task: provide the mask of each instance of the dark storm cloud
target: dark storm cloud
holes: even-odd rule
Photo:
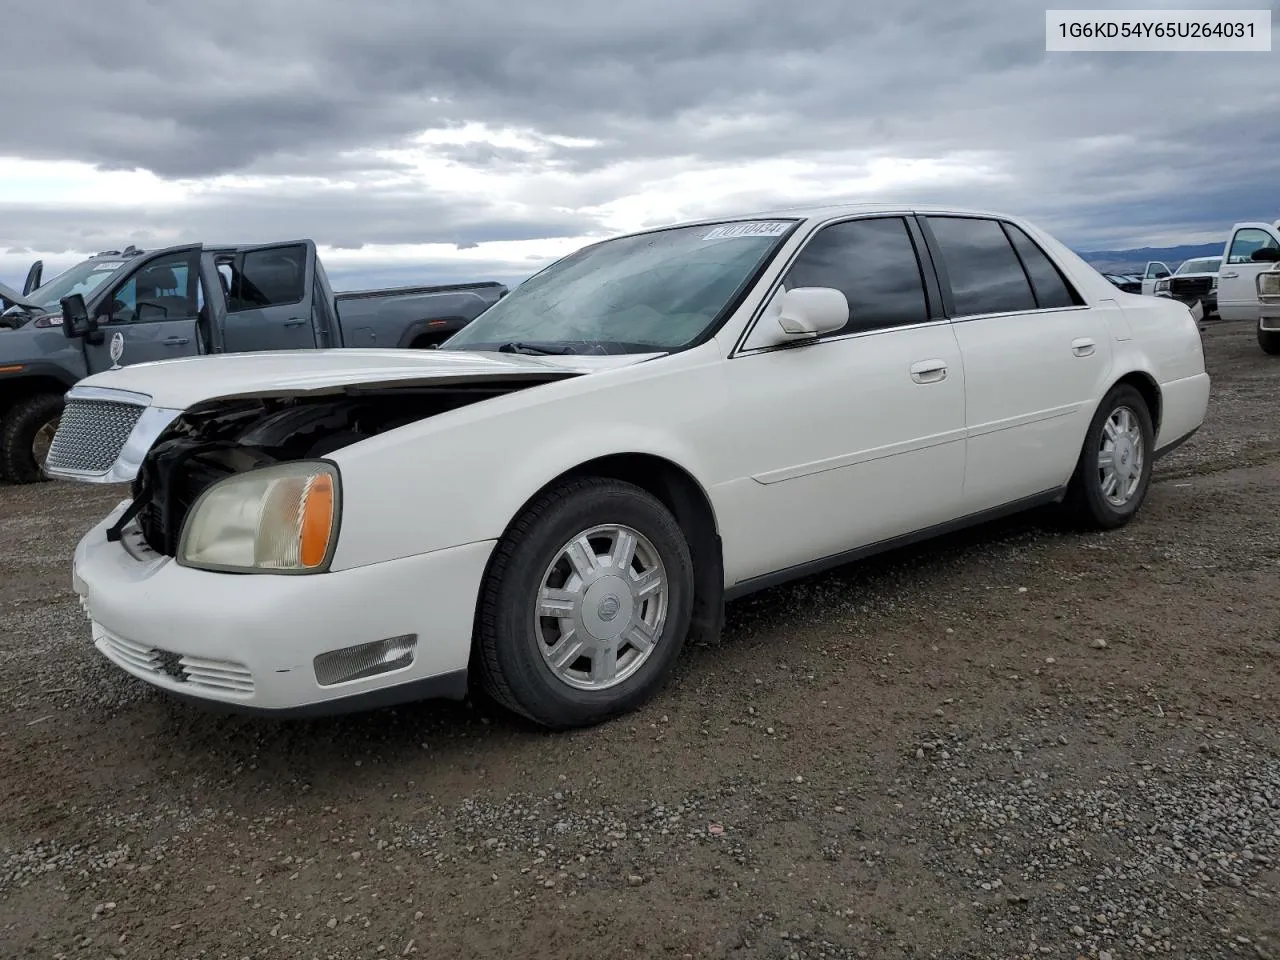
[[[183,242],[250,243],[305,237],[327,246],[351,250],[369,244],[459,244],[465,247],[484,242],[530,240],[566,236],[580,236],[599,227],[590,217],[552,213],[523,216],[508,208],[485,207],[409,192],[371,189],[349,190],[330,189],[290,192],[237,193],[228,197],[217,194],[171,209],[116,206],[48,207],[37,204],[0,203],[0,229],[10,236],[19,237],[26,248],[50,252],[115,248],[131,243],[146,249]]]
[[[635,184],[589,176],[616,164],[679,159],[693,166],[783,157],[819,158],[849,151],[884,157],[943,158],[969,150],[997,158],[998,179],[893,195],[1026,212],[1098,237],[1123,222],[1172,228],[1215,216],[1205,197],[1249,196],[1268,215],[1280,206],[1277,183],[1275,54],[1046,54],[1043,9],[1017,0],[897,0],[891,5],[825,0],[783,5],[770,0],[662,0],[626,5],[587,0],[474,0],[470,4],[397,0],[357,4],[335,0],[223,0],[213,5],[116,0],[107,7],[87,7],[78,0],[0,0],[7,35],[0,89],[28,93],[8,98],[2,152],[34,159],[77,159],[110,168],[142,167],[174,179],[242,171],[338,178],[401,167],[366,151],[399,145],[419,131],[478,122],[597,142],[531,154],[506,145],[466,143],[438,147],[439,156],[487,172],[561,168],[580,177],[574,202],[557,201],[555,209],[604,203]],[[308,234],[341,245],[438,239],[459,243],[590,230],[589,222],[559,214],[518,218],[500,209],[459,209],[421,194],[344,196],[323,191],[284,199],[226,195],[174,212],[0,210],[4,243],[36,247],[181,228],[190,235]],[[776,207],[787,184],[764,183],[738,199]]]

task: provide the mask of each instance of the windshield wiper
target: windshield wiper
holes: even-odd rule
[[[512,341],[501,344],[495,349],[499,352],[508,352],[535,355],[572,355],[575,351],[569,347],[561,347],[541,346],[519,341]]]

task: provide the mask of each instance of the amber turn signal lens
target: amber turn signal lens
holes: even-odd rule
[[[334,490],[332,476],[326,473],[321,473],[312,477],[303,496],[302,513],[300,528],[299,559],[303,567],[311,568],[319,566],[324,560],[328,550],[334,519]]]

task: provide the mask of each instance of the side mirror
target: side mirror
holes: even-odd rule
[[[777,320],[779,325],[788,338],[814,338],[837,331],[846,325],[849,319],[849,304],[843,292],[835,288],[819,287],[798,287],[787,291],[780,298]]]
[[[1170,277],[1171,275],[1168,271],[1164,270],[1157,270],[1154,276],[1157,279],[1164,279]]]
[[[61,298],[60,303],[63,321],[62,326],[64,334],[68,339],[89,338],[98,331],[98,325],[96,321],[90,318],[83,295],[78,293]]]
[[[1272,247],[1262,247],[1252,251],[1251,258],[1251,262],[1268,263],[1273,263],[1280,262],[1280,249]]]

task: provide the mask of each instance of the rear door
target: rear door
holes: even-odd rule
[[[963,359],[967,446],[963,500],[965,514],[997,508],[1055,490],[1069,479],[1079,455],[1082,438],[1110,369],[1113,335],[1105,310],[1090,307],[1035,240],[1016,225],[990,217],[945,216],[925,217],[947,305]]]
[[[1152,261],[1147,264],[1143,275],[1141,292],[1145,295],[1154,295],[1155,284],[1159,280],[1171,276],[1171,272],[1168,266],[1162,262]]]
[[[217,255],[217,267],[225,283],[226,313],[222,328],[222,349],[226,352],[243,352],[315,348],[319,343],[313,317],[314,283],[316,252],[314,243],[308,240],[241,248]]]
[[[1260,302],[1257,295],[1256,280],[1259,273],[1272,267],[1273,263],[1252,261],[1254,250],[1268,248],[1280,251],[1280,242],[1268,230],[1257,227],[1241,227],[1234,231],[1225,262],[1220,266],[1218,290],[1218,314],[1221,320],[1257,320],[1260,315]]]
[[[93,300],[92,311],[100,327],[100,343],[84,342],[88,371],[94,373],[111,367],[178,357],[195,356],[200,352],[199,320],[202,295],[200,288],[200,244],[167,249],[138,260],[112,287]]]

